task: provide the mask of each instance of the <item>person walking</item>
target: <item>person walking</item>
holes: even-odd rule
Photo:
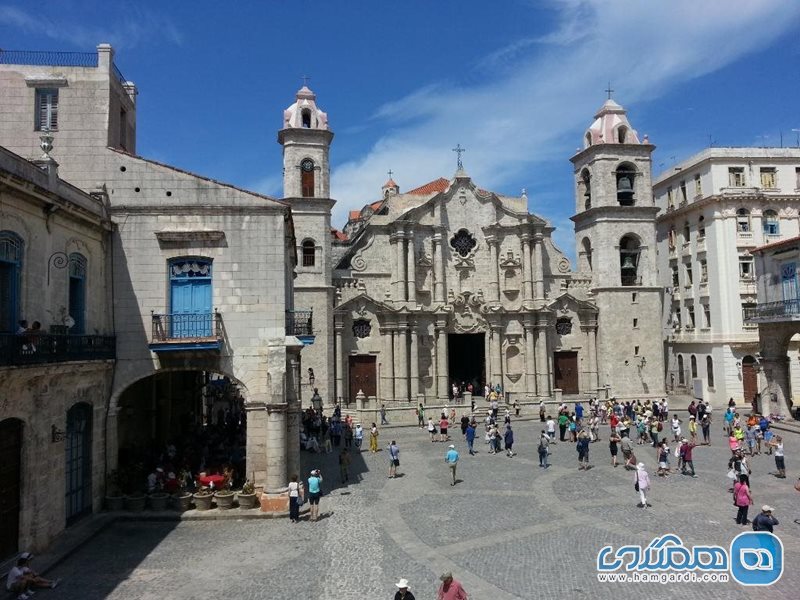
[[[752,526],[754,531],[767,531],[771,533],[773,532],[773,527],[779,524],[778,520],[773,516],[774,508],[768,505],[763,505],[761,508],[761,512],[752,520]]]
[[[378,453],[378,443],[379,431],[376,424],[372,422],[372,426],[370,432],[370,452],[374,453]]]
[[[461,583],[454,579],[451,572],[446,572],[439,577],[442,582],[439,588],[437,595],[437,600],[468,600],[468,596]]]
[[[386,404],[381,404],[380,414],[381,420],[381,425],[388,425],[389,423],[387,419],[386,420],[387,411],[385,405]]]
[[[682,437],[680,449],[680,456],[682,460],[682,475],[689,475],[694,478],[698,478],[697,477],[693,463],[693,450],[696,445],[694,441],[690,441]]]
[[[313,469],[308,480],[308,488],[310,507],[310,521],[317,521],[319,517],[319,501],[322,494],[321,489],[322,477],[319,469]]]
[[[520,406],[517,399],[515,397],[513,401],[513,406],[515,413],[515,417],[519,417],[520,415]]]
[[[511,425],[510,423],[506,425],[506,429],[504,435],[504,443],[507,457],[514,457],[513,447],[514,441],[514,436]]]
[[[451,482],[451,486],[455,486],[456,482],[456,474],[457,464],[459,459],[459,455],[455,448],[455,446],[451,444],[445,456],[445,460],[448,465],[450,472],[452,481]]]
[[[559,434],[559,441],[565,442],[565,436],[567,428],[569,422],[569,418],[566,413],[562,411],[559,415],[558,420]]]
[[[626,431],[621,434],[620,448],[621,448],[625,461],[624,468],[627,470],[631,470],[636,468],[636,458],[633,452],[632,443]]]
[[[358,452],[360,452],[362,443],[363,442],[364,432],[361,424],[360,423],[355,426],[354,436],[355,446]]]
[[[548,415],[546,423],[546,429],[549,436],[551,442],[555,443],[555,433],[556,423],[552,416]]]
[[[353,440],[353,430],[351,426],[348,422],[344,422],[344,436],[345,448],[348,449],[352,448]]]
[[[419,403],[419,405],[417,409],[417,415],[419,429],[424,427],[424,422],[425,418],[424,413],[424,407],[422,403]]]
[[[749,507],[753,502],[748,482],[748,477],[744,475],[740,475],[738,481],[734,484],[733,493],[734,504],[737,508],[736,524],[746,525],[751,522],[747,519]]]
[[[783,444],[782,436],[776,435],[773,442],[770,442],[770,446],[775,448],[775,452],[774,452],[777,471],[776,477],[781,478],[786,478],[785,469],[784,447]]]
[[[638,505],[641,509],[653,506],[647,502],[646,494],[650,488],[650,478],[645,468],[645,464],[640,462],[636,467],[636,472],[634,478],[634,488],[639,493],[640,501]]]
[[[618,449],[618,445],[621,440],[620,436],[616,432],[612,431],[609,438],[609,448],[611,456],[612,466],[616,468],[618,465],[617,461]]]
[[[439,441],[444,442],[449,440],[448,432],[449,426],[449,422],[447,416],[443,413],[440,419],[439,428]]]
[[[546,407],[544,402],[543,399],[540,403],[539,408],[539,412],[540,422],[545,422]]]
[[[395,478],[397,474],[397,468],[400,464],[399,455],[399,448],[393,439],[387,448],[389,463],[389,469],[388,478]]]
[[[682,432],[681,429],[682,420],[680,420],[676,414],[672,416],[671,428],[673,436],[673,442],[680,442]]]
[[[469,452],[470,456],[475,454],[474,447],[474,443],[476,432],[475,427],[476,425],[474,421],[469,423],[465,432],[465,437]]]
[[[711,445],[710,436],[710,429],[711,423],[709,414],[705,411],[700,422],[704,445]]]
[[[689,424],[688,426],[690,434],[690,439],[692,443],[697,444],[697,429],[698,429],[695,415],[691,415],[689,418]]]
[[[394,596],[394,600],[416,600],[413,594],[409,588],[409,583],[407,579],[401,578],[395,585],[398,589]]]
[[[427,428],[430,435],[431,442],[435,442],[436,441],[435,436],[436,438],[436,427],[432,419],[433,418],[429,418]]]
[[[289,489],[289,510],[290,522],[295,523],[299,522],[299,510],[300,506],[303,502],[303,492],[301,483],[298,480],[298,475],[293,473],[288,487]]]
[[[539,468],[548,468],[549,466],[547,458],[549,454],[549,446],[552,441],[551,436],[544,430],[542,430],[538,446],[539,464]]]
[[[589,461],[589,453],[590,439],[585,429],[578,434],[577,439],[576,447],[578,454],[579,466],[579,470],[587,470],[590,468]]]

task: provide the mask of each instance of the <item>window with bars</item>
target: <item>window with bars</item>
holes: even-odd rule
[[[750,214],[748,210],[743,208],[738,209],[736,214],[737,224],[737,232],[744,233],[750,232]]]
[[[679,285],[679,270],[677,265],[673,265],[672,268],[672,283],[673,287],[678,287]]]
[[[369,337],[371,332],[371,325],[369,320],[363,319],[359,319],[353,322],[352,330],[355,337],[361,339]]]
[[[685,286],[688,287],[692,285],[693,281],[693,277],[692,264],[688,261],[685,265],[685,278],[686,276]]]
[[[698,238],[702,238],[705,237],[705,221],[704,216],[701,215],[698,220]]]
[[[760,173],[761,187],[764,188],[773,189],[777,187],[777,178],[776,169],[773,167],[766,167],[760,169]]]
[[[0,332],[14,333],[17,328],[17,321],[20,312],[21,278],[24,245],[22,239],[15,233],[11,231],[0,231]]]
[[[315,266],[315,244],[313,240],[305,240],[302,245],[302,267],[311,267]]]
[[[708,267],[706,259],[700,259],[700,283],[707,283],[708,279]]]
[[[695,314],[694,307],[690,305],[691,306],[687,306],[687,315],[688,319],[687,322],[687,326],[691,329],[695,329]]]
[[[58,129],[58,101],[59,92],[58,88],[37,88],[35,95],[35,128],[37,131]]]
[[[687,200],[687,189],[685,180],[680,182],[680,198],[681,202],[686,202]]]

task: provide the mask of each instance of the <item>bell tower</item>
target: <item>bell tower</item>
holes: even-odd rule
[[[646,135],[642,141],[629,122],[624,108],[609,97],[583,136],[583,147],[570,159],[574,166],[576,207],[574,221],[579,271],[591,277],[593,298],[599,309],[597,346],[599,383],[615,396],[632,398],[664,395],[662,327],[662,291],[658,284],[656,268],[656,216],[659,209],[655,206],[651,182],[651,154],[654,149]]]
[[[297,249],[297,261],[293,303],[295,314],[300,323],[311,323],[313,336],[301,336],[307,346],[301,353],[300,396],[304,407],[308,406],[315,387],[326,405],[334,403],[333,342],[333,296],[331,254],[331,210],[335,203],[330,197],[330,177],[329,150],[334,134],[329,128],[327,114],[317,106],[315,93],[305,85],[296,93],[295,102],[283,112],[283,126],[278,133],[278,142],[283,146],[283,167],[284,201],[291,205]],[[306,321],[309,310],[312,317]],[[310,375],[313,371],[313,386]]]

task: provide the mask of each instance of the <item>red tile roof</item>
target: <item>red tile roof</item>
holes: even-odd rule
[[[789,246],[800,242],[800,236],[795,237],[770,243],[756,248],[751,250],[750,253],[759,252],[776,249],[783,246]]]
[[[349,238],[342,232],[337,229],[333,228],[331,228],[331,234],[333,238],[339,241],[347,241]]]
[[[353,210],[349,211],[349,220],[355,220],[359,219],[361,214],[360,211],[356,210]]]
[[[369,206],[373,211],[377,211],[382,204],[383,204],[383,200],[382,200],[371,203]]]
[[[429,194],[443,192],[447,190],[450,184],[449,180],[443,178],[439,178],[407,192],[405,193],[411,195],[427,195]]]

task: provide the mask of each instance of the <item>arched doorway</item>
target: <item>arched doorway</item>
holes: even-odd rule
[[[20,419],[11,418],[0,421],[0,481],[3,487],[3,491],[0,495],[0,560],[13,555],[18,551],[19,533],[21,482],[21,458],[23,423]]]
[[[92,511],[92,406],[86,403],[77,403],[70,408],[67,413],[67,424],[65,440],[65,469],[66,483],[65,490],[66,524],[70,525]]]
[[[756,368],[755,369],[756,361],[753,356],[747,355],[742,360],[742,367],[743,395],[745,404],[750,404],[753,400],[758,392],[758,384]]]

